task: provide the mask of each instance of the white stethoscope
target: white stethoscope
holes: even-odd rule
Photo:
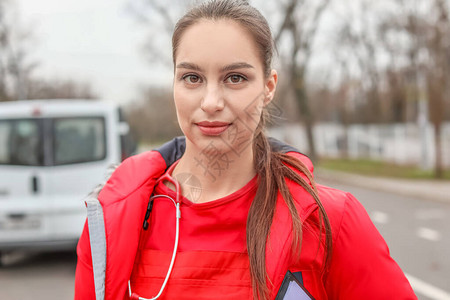
[[[165,288],[173,268],[178,248],[179,234],[179,221],[181,217],[180,204],[181,203],[180,198],[181,192],[181,188],[178,182],[169,175],[169,172],[166,173],[156,181],[155,186],[160,182],[165,180],[171,182],[175,186],[176,196],[176,200],[169,196],[165,195],[155,195],[150,198],[150,204],[157,198],[165,198],[171,200],[175,206],[176,210],[176,232],[174,245],[172,257],[165,279],[158,294],[154,297],[149,299],[141,297],[135,293],[132,293],[130,280],[128,280],[128,287],[129,295],[130,299],[135,300],[155,300],[159,298],[163,292]],[[147,220],[147,214],[146,217]]]

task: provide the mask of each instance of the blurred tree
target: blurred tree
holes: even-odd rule
[[[54,99],[58,98],[71,99],[75,98],[92,99],[98,98],[88,83],[80,83],[73,80],[67,80],[55,79],[47,80],[40,78],[34,78],[32,72],[38,67],[37,63],[29,58],[35,41],[30,30],[23,29],[16,8],[10,0],[0,0],[0,101],[18,100],[27,99]]]
[[[141,91],[141,98],[137,101],[128,104],[125,108],[125,113],[129,122],[133,135],[137,140],[148,143],[153,144],[162,142],[182,134],[182,133],[177,122],[174,104],[173,103],[172,91],[168,88],[144,87]]]
[[[450,0],[411,0],[377,1],[359,0],[354,2],[337,2],[342,11],[337,13],[340,20],[334,43],[335,47],[334,56],[339,63],[340,77],[340,88],[349,87],[348,82],[357,82],[349,86],[351,90],[345,89],[348,96],[347,101],[351,101],[352,90],[361,94],[353,112],[352,122],[416,122],[420,113],[420,102],[426,102],[435,133],[436,164],[435,169],[436,178],[442,176],[442,155],[441,128],[450,107],[449,87],[450,77],[450,23],[449,18]]]
[[[143,48],[143,54],[152,65],[157,64],[161,64],[168,68],[172,68],[171,50],[171,36],[177,20],[186,10],[190,5],[201,1],[172,0],[168,6],[166,0],[130,0],[126,5],[127,10],[135,19],[140,24],[148,29]]]
[[[29,79],[27,86],[27,94],[30,99],[92,99],[98,99],[98,95],[94,92],[92,86],[88,83],[84,83],[78,82],[74,80],[69,79],[63,80],[54,78],[56,79]]]
[[[308,101],[308,96],[306,82],[306,77],[308,68],[313,52],[313,46],[323,13],[329,4],[330,0],[313,1],[299,0],[288,0],[287,3],[279,3],[278,8],[281,10],[282,18],[281,26],[275,34],[275,39],[276,43],[281,43],[281,39],[286,35],[290,42],[289,49],[289,65],[290,85],[293,90],[300,114],[301,120],[304,124],[306,132],[309,149],[309,155],[313,162],[317,158],[313,132],[314,116]]]
[[[172,69],[173,64],[171,54],[171,37],[176,21],[193,1],[173,0],[168,7],[166,0],[130,0],[127,4],[127,10],[130,14],[140,24],[147,29],[147,34],[142,50],[150,65],[160,64],[167,69]],[[177,122],[171,89],[168,84],[166,87],[159,87],[149,86],[141,88],[141,95],[139,100],[129,104],[124,108],[134,137],[143,142],[153,144],[161,142],[182,134]]]
[[[410,1],[402,0],[394,0],[395,7],[385,20],[381,32],[391,36],[391,44],[403,49],[404,55],[408,62],[404,68],[412,86],[411,103],[415,105],[417,110],[421,101],[427,101],[429,116],[434,128],[435,136],[435,176],[439,178],[443,176],[441,129],[444,118],[450,104],[449,90],[450,74],[450,0],[417,0],[410,6]]]
[[[406,110],[406,121],[413,122],[418,118],[418,102],[420,101],[421,93],[420,81],[421,73],[426,63],[421,56],[425,43],[424,28],[427,22],[427,18],[420,6],[422,0],[412,2],[403,0],[394,0],[392,9],[386,9],[383,17],[378,29],[380,39],[391,58],[387,70],[387,83],[397,85],[399,82],[390,80],[395,78],[394,73],[402,77],[407,101]]]
[[[36,67],[36,63],[29,61],[29,54],[33,41],[31,33],[22,29],[15,6],[8,0],[0,0],[0,90],[0,101],[4,101],[16,99],[27,99],[26,88],[27,82],[33,69]]]
[[[404,94],[398,90],[405,86],[401,76],[397,71],[400,53],[398,48],[391,47],[385,34],[381,33],[385,20],[385,15],[389,12],[388,1],[379,1],[360,0],[352,2],[339,2],[335,7],[335,14],[340,18],[334,38],[334,55],[339,63],[338,69],[341,70],[340,79],[340,84],[346,85],[345,80],[351,80],[352,92],[358,94],[359,99],[355,99],[352,122],[365,123],[383,123],[392,122],[394,118],[398,121],[404,116],[405,102]],[[392,110],[396,111],[394,116]]]
[[[442,125],[444,118],[444,112],[446,108],[445,103],[449,104],[450,96],[449,92],[450,72],[450,2],[443,0],[433,0],[434,6],[431,13],[435,20],[430,27],[430,37],[427,44],[430,56],[430,62],[427,79],[430,118],[433,124],[435,135],[435,147],[436,151],[435,156],[435,175],[438,179],[443,177],[442,138]]]

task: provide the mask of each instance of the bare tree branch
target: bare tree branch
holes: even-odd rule
[[[19,98],[22,99],[27,99],[26,89],[26,83],[31,73],[37,63],[29,62],[29,48],[31,42],[33,41],[31,33],[23,30],[16,14],[14,3],[7,0],[0,0],[0,72],[2,76],[0,79],[0,101],[15,99]],[[15,86],[15,90],[11,89]]]
[[[290,64],[289,69],[291,85],[294,92],[301,118],[305,125],[306,132],[309,146],[309,154],[313,161],[316,157],[313,133],[313,127],[314,117],[308,101],[305,80],[306,70],[312,55],[312,46],[317,33],[321,17],[326,8],[330,2],[329,0],[324,0],[318,5],[312,5],[314,12],[311,14],[305,14],[302,18],[297,15],[309,4],[314,3],[313,1],[309,2],[302,0],[290,0],[287,5],[283,7],[283,20],[279,29],[275,37],[275,41],[279,42],[284,32],[289,33],[290,41]]]
[[[312,51],[312,46],[317,35],[317,29],[318,31],[320,21],[324,11],[330,3],[330,0],[324,0],[315,11],[312,20],[312,24],[309,31],[308,31],[304,34],[305,38],[303,38],[303,44],[302,46],[305,50],[305,62],[309,62],[311,57]]]
[[[169,49],[170,45],[170,38],[176,22],[177,12],[181,12],[188,6],[190,1],[171,1],[169,6],[167,1],[153,0],[145,0],[137,1],[129,0],[126,6],[127,10],[133,18],[147,28],[147,35],[144,40],[142,47],[143,52],[148,61],[153,64],[157,63],[167,68],[171,68],[172,63]]]
[[[165,2],[166,6],[160,5],[157,1],[153,0],[147,0],[148,4],[158,13],[163,17],[165,30],[169,32],[170,32],[174,29],[175,23],[168,11],[169,6],[167,6],[167,2]]]
[[[286,7],[283,7],[283,11],[285,11],[284,18],[284,20],[281,25],[274,38],[276,43],[278,43],[283,33],[287,30],[292,26],[292,17],[295,11],[298,1],[294,0],[291,0]]]

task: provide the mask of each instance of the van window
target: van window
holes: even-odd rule
[[[12,120],[0,120],[0,164],[12,165],[41,166],[43,165],[43,150],[42,141],[40,137],[42,130],[41,121],[34,119],[16,119]]]
[[[105,120],[101,117],[82,117],[78,118],[61,118],[53,120],[53,128],[54,136],[53,147],[54,151],[53,160],[55,165],[59,165],[75,163],[90,162],[99,160],[103,160],[106,156],[106,151]]]

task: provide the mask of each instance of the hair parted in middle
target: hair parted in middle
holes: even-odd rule
[[[319,231],[318,237],[319,243],[323,243],[325,248],[323,270],[325,272],[331,258],[332,243],[331,238],[331,226],[324,208],[319,198],[311,172],[301,161],[289,155],[273,151],[264,132],[267,112],[265,108],[253,138],[253,153],[254,167],[258,177],[258,187],[255,198],[251,205],[247,219],[246,235],[254,299],[268,299],[270,294],[270,282],[266,268],[266,248],[278,198],[278,192],[282,195],[291,215],[293,229],[292,256],[299,259],[302,240],[302,224],[293,197],[288,188],[286,180],[290,180],[303,187],[314,199],[318,207]],[[231,20],[237,22],[251,34],[257,47],[263,68],[265,77],[269,78],[272,68],[272,61],[276,48],[268,22],[260,12],[246,1],[242,0],[212,0],[203,3],[189,10],[176,24],[172,38],[173,63],[176,64],[177,51],[184,32],[193,25],[203,20]]]

